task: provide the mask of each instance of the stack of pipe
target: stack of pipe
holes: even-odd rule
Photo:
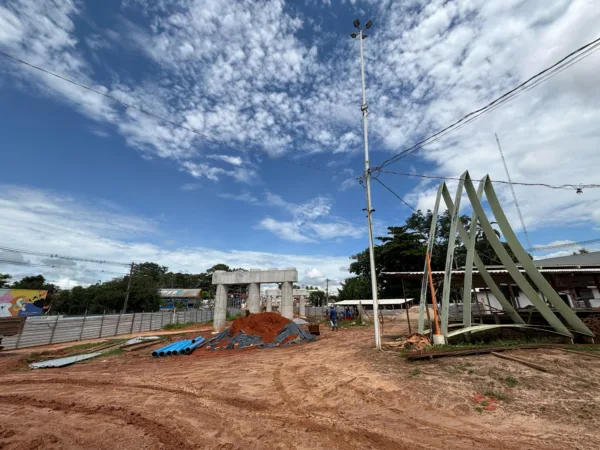
[[[166,346],[156,350],[152,352],[152,356],[156,357],[173,356],[191,353],[194,349],[204,344],[205,342],[204,338],[201,335],[193,339],[181,340],[170,344]]]

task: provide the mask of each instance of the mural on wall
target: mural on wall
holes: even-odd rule
[[[0,289],[0,317],[13,316],[38,316],[42,314],[43,309],[43,305],[47,295],[47,290],[6,289]]]

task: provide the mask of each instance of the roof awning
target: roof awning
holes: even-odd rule
[[[334,303],[337,306],[356,306],[360,304],[363,305],[373,305],[373,300],[371,299],[369,300],[345,300]],[[408,302],[414,301],[414,298],[410,298],[406,299],[382,299],[378,300],[378,305],[401,305]]]

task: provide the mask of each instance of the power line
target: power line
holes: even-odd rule
[[[97,94],[116,102],[127,108],[133,109],[179,128],[181,128],[198,136],[205,140],[221,145],[240,152],[245,153],[245,150],[212,137],[180,123],[174,121],[137,106],[128,103],[108,94],[70,79],[64,76],[51,71],[23,60],[7,53],[0,51],[0,55],[4,56],[12,60],[62,80],[69,83]],[[286,158],[280,158],[281,160],[289,163],[319,171],[340,174],[344,172],[327,169],[306,164]],[[272,159],[274,159],[268,152],[257,149],[252,151],[263,154]]]
[[[412,152],[417,150],[426,145],[430,144],[452,132],[490,112],[511,100],[553,77],[567,68],[589,56],[600,48],[600,38],[598,38],[572,52],[551,66],[531,77],[516,87],[505,93],[483,107],[469,113],[450,125],[424,139],[412,146],[400,152],[384,161],[384,162],[377,167],[381,168],[396,161]]]
[[[72,267],[58,265],[54,265],[34,263],[25,262],[0,259],[0,263],[12,264],[14,265],[36,267],[48,267],[56,269],[68,269],[72,270],[76,268]],[[93,272],[98,272],[123,276],[129,275],[128,274],[116,272],[108,271],[100,269],[101,270],[93,270]],[[84,268],[84,270],[90,270],[85,268]]]
[[[559,244],[550,245],[546,246],[535,246],[531,248],[527,249],[527,251],[532,252],[550,250],[555,249],[575,247],[592,244],[600,242],[600,238],[596,238],[590,240],[575,242],[571,242]]]
[[[372,178],[379,183],[386,189],[390,192],[396,197],[403,203],[411,209],[416,212],[418,211],[408,203],[401,197],[397,194],[390,188],[377,178]]]
[[[130,267],[130,263],[119,262],[107,260],[101,260],[81,258],[69,256],[65,256],[57,254],[46,253],[26,250],[10,248],[8,247],[0,246],[0,250],[16,253],[28,254],[29,255],[38,256],[61,259],[93,263],[113,265],[117,265],[126,267]]]
[[[600,184],[582,184],[576,185],[572,184],[554,185],[543,183],[535,183],[519,182],[499,180],[491,180],[492,183],[497,184],[502,184],[524,186],[532,186],[543,187],[551,189],[578,190],[582,189],[599,188]],[[459,177],[452,177],[436,176],[413,173],[405,173],[379,169],[379,172],[411,177],[430,179],[452,180],[459,181],[463,179]]]

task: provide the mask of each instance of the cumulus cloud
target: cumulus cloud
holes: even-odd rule
[[[97,199],[89,201],[53,192],[2,185],[0,189],[0,207],[4,213],[0,217],[0,236],[11,236],[10,248],[47,252],[61,255],[100,260],[135,262],[153,261],[168,266],[171,270],[195,272],[205,270],[218,263],[224,263],[236,267],[267,269],[273,267],[296,267],[301,277],[308,270],[316,269],[332,278],[344,279],[349,274],[342,268],[349,258],[320,255],[305,255],[283,254],[255,251],[221,250],[208,247],[167,247],[150,243],[162,234],[159,224],[148,218],[124,214],[117,205],[110,207]],[[124,267],[25,255],[17,252],[0,252],[0,260],[21,263],[40,264],[30,267],[20,264],[12,264],[0,261],[0,273],[10,273],[15,279],[40,273],[63,288],[70,288],[79,284],[87,285],[106,280],[127,272]]]

